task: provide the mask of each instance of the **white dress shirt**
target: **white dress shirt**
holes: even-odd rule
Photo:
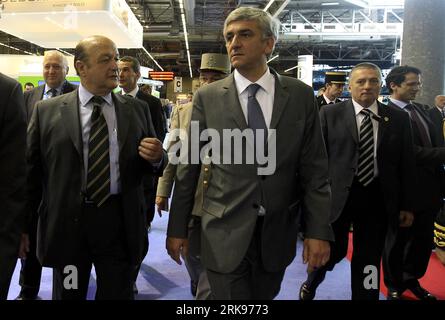
[[[269,130],[270,128],[274,101],[275,85],[275,77],[270,72],[268,67],[264,75],[254,83],[258,84],[261,88],[256,92],[256,98],[262,110],[266,125]],[[236,86],[241,107],[247,123],[248,123],[248,111],[247,107],[248,101],[248,92],[247,87],[254,82],[252,82],[243,76],[235,69],[234,74],[234,78]]]
[[[115,108],[111,93],[102,97],[106,102],[102,107],[102,112],[107,124],[109,136],[109,146],[110,168],[110,194],[117,194],[121,192],[119,162],[119,147],[117,137],[117,129]],[[90,101],[94,95],[81,85],[80,83],[78,92],[79,94],[79,101],[81,128],[83,144],[83,154],[85,173],[84,181],[87,181],[88,163],[89,138],[91,127],[91,117],[93,110],[93,105]],[[82,190],[86,190],[85,184]]]

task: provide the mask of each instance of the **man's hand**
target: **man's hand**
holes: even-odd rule
[[[22,259],[26,259],[27,254],[29,251],[29,235],[27,234],[22,234],[21,239],[21,243],[20,243],[18,256]]]
[[[138,146],[139,154],[140,156],[147,161],[155,163],[161,161],[163,155],[163,151],[162,144],[158,139],[154,138],[144,138],[140,143],[139,148]]]
[[[436,248],[435,253],[438,258],[443,265],[445,266],[445,248]]]
[[[179,238],[167,237],[166,243],[166,247],[167,251],[171,258],[175,261],[180,265],[182,264],[180,257],[181,254],[183,258],[183,260],[186,255],[187,257],[188,251],[189,243],[187,239]]]
[[[162,211],[167,211],[168,209],[168,197],[156,196],[155,201],[156,206],[157,204],[157,211],[160,217],[162,217]]]
[[[306,238],[304,241],[303,256],[303,262],[304,264],[308,263],[308,272],[310,273],[315,269],[320,267],[324,265],[329,261],[330,253],[330,245],[328,241],[323,240]]]
[[[414,215],[412,212],[406,211],[400,211],[399,218],[399,226],[402,227],[411,227],[412,224],[414,219]]]

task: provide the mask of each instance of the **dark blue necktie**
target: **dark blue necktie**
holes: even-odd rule
[[[260,85],[253,83],[247,87],[248,93],[248,101],[247,105],[248,113],[248,124],[249,128],[253,129],[254,133],[255,141],[257,136],[261,131],[257,132],[257,130],[263,130],[264,136],[264,142],[266,146],[268,135],[268,129],[264,117],[263,113],[259,104],[256,98],[256,93],[261,87]]]

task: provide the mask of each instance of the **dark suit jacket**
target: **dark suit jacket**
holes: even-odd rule
[[[326,152],[322,138],[317,105],[311,88],[300,81],[289,77],[281,76],[273,72],[275,79],[275,91],[273,111],[270,128],[276,130],[276,169],[273,174],[259,177],[256,164],[235,164],[211,163],[209,173],[209,179],[204,181],[203,203],[201,213],[202,218],[201,257],[204,265],[209,269],[224,273],[231,272],[239,265],[246,253],[254,231],[258,213],[259,204],[263,204],[266,210],[263,224],[261,249],[264,268],[269,271],[283,270],[295,257],[298,228],[300,201],[302,206],[307,238],[333,240],[333,233],[329,223],[330,193]],[[193,103],[192,121],[199,121],[201,131],[208,128],[216,130],[223,138],[223,129],[242,130],[247,129],[247,123],[240,105],[233,74],[224,79],[200,88],[194,96]],[[200,165],[188,165],[180,164],[177,169],[176,184],[169,218],[168,237],[187,238],[187,227],[192,210],[194,197],[200,172]],[[238,153],[246,154],[247,145],[243,145],[242,150],[234,150]]]
[[[6,299],[11,278],[17,259],[21,235],[24,227],[25,205],[26,165],[25,161],[26,139],[26,116],[22,90],[20,84],[14,80],[0,73],[0,190],[0,300]]]
[[[378,103],[378,114],[381,118],[378,129],[377,150],[377,159],[378,173],[387,213],[394,219],[398,219],[400,210],[412,211],[414,195],[413,183],[415,183],[413,145],[409,117],[407,113],[398,109]],[[354,107],[351,99],[328,107],[321,108],[320,114],[323,133],[327,148],[329,160],[329,171],[331,179],[332,202],[331,220],[335,221],[340,215],[348,198],[350,189],[357,170],[359,153],[358,152],[358,132]]]
[[[440,143],[439,146],[444,146],[444,141],[443,122],[444,120],[441,113],[437,108],[438,107],[432,107],[427,111],[434,126],[435,132],[436,137]]]
[[[33,109],[37,102],[38,102],[42,99],[44,94],[45,84],[44,84],[37,87],[30,91],[28,91],[24,93],[24,97],[26,108],[28,123],[30,119],[31,118]],[[71,92],[77,88],[77,86],[72,84],[65,80],[65,81],[62,88],[62,94],[68,93]]]
[[[157,98],[151,95],[145,93],[140,90],[137,91],[136,98],[144,101],[148,104],[155,132],[159,140],[163,143],[166,133],[166,121],[164,117],[164,113],[162,107],[161,101]]]
[[[323,106],[328,104],[325,99],[323,95],[316,97],[319,108],[321,108]],[[338,103],[342,101],[340,99],[336,99],[334,102],[334,103]]]
[[[83,196],[81,188],[84,177],[83,152],[78,103],[78,89],[70,93],[40,102],[35,107],[28,130],[28,146],[27,159],[29,167],[28,193],[32,212],[38,209],[39,219],[37,254],[43,266],[60,267],[72,261],[80,235],[79,228],[81,217]],[[143,172],[150,172],[155,169],[138,155],[138,147],[141,140],[146,137],[156,137],[148,109],[138,100],[118,95],[112,94],[115,106],[119,147],[119,162],[124,230],[131,263],[138,264],[146,253],[148,241],[146,232],[145,205],[142,184]],[[40,204],[40,190],[43,182],[43,196]],[[167,162],[164,154],[163,163]],[[157,169],[162,172],[163,166]]]
[[[431,139],[432,147],[427,147],[423,145],[416,124],[412,125],[414,148],[416,163],[417,182],[416,187],[416,211],[432,211],[437,212],[442,205],[442,199],[444,195],[444,178],[443,163],[445,163],[445,148],[441,147],[443,139],[437,136],[435,127],[429,116],[427,107],[417,103],[413,103],[414,107],[423,119],[427,125],[429,133]],[[388,105],[398,109],[396,105],[389,101]]]

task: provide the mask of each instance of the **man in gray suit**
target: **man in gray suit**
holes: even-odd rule
[[[75,48],[75,67],[81,81],[80,88],[68,94],[39,102],[35,108],[28,129],[28,191],[31,213],[39,215],[37,255],[43,266],[54,268],[53,299],[86,299],[91,267],[94,263],[97,278],[96,299],[133,299],[132,287],[134,267],[141,262],[147,251],[147,233],[142,178],[145,173],[158,171],[162,172],[165,154],[160,141],[156,137],[148,108],[136,99],[114,94],[113,90],[118,84],[118,50],[111,40],[102,36],[93,36],[81,41]]]
[[[285,270],[295,257],[300,207],[302,208],[306,235],[303,252],[303,260],[312,268],[321,267],[329,258],[329,241],[334,239],[329,222],[330,192],[326,151],[322,137],[317,107],[312,88],[295,79],[278,75],[267,67],[267,58],[272,52],[278,37],[278,27],[270,15],[260,9],[243,7],[233,11],[226,19],[224,29],[227,50],[235,71],[229,77],[199,89],[194,96],[191,129],[191,143],[193,148],[193,131],[197,123],[201,134],[211,134],[211,151],[204,160],[211,157],[209,179],[203,181],[205,188],[201,210],[202,219],[201,258],[207,272],[213,297],[217,299],[272,299],[278,294]],[[180,254],[188,254],[187,228],[200,172],[200,163],[193,162],[195,154],[192,149],[190,163],[179,163],[167,234],[167,250],[171,257],[180,264]],[[219,138],[228,133],[245,135],[246,141],[237,148],[230,144],[224,151],[225,161],[217,161]],[[266,143],[268,152],[268,167],[273,166],[271,172],[265,172],[261,155]],[[204,140],[199,148],[205,153]]]
[[[30,91],[24,92],[24,97],[28,122],[30,119],[34,108],[37,102],[55,97],[56,96],[71,92],[78,87],[66,81],[66,76],[69,70],[67,58],[62,53],[56,50],[50,50],[45,52],[43,62],[43,76],[45,83]],[[26,255],[26,259],[21,259],[21,266],[19,283],[22,288],[16,300],[33,300],[37,299],[40,288],[41,277],[42,271],[42,267],[36,256],[37,228],[37,216],[33,215],[27,225],[25,232],[23,242],[28,242],[29,249]]]
[[[43,76],[45,83],[31,90],[24,93],[24,98],[27,112],[28,122],[31,117],[33,109],[37,102],[73,91],[78,87],[66,81],[66,76],[69,70],[68,62],[65,56],[60,52],[56,50],[45,51],[43,63]]]

